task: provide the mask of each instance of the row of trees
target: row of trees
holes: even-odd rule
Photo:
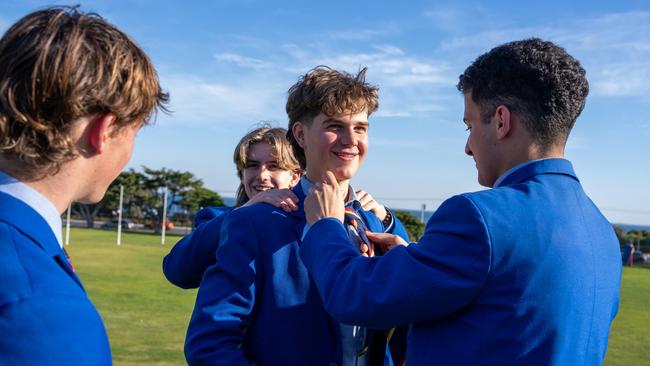
[[[185,220],[191,221],[195,213],[203,207],[224,205],[224,201],[219,194],[204,187],[202,180],[195,177],[192,173],[163,168],[159,170],[143,167],[142,172],[131,169],[121,173],[117,179],[112,183],[102,201],[96,204],[73,204],[71,212],[85,220],[87,227],[94,227],[95,220],[100,214],[108,216],[115,215],[119,207],[120,186],[124,186],[123,207],[123,216],[139,222],[149,223],[155,228],[159,228],[162,221],[163,197],[165,186],[168,192],[167,210],[168,214],[174,205],[182,210],[185,214]],[[424,224],[420,222],[418,218],[404,211],[395,212],[407,230],[412,241],[418,240],[424,230]]]
[[[143,171],[139,172],[132,169],[121,173],[119,177],[112,183],[102,201],[96,204],[83,204],[75,203],[72,207],[72,212],[80,216],[85,220],[88,227],[93,227],[96,218],[100,212],[116,212],[119,208],[120,186],[124,186],[123,205],[123,215],[137,221],[146,222],[151,222],[154,227],[159,227],[162,222],[162,211],[164,188],[168,191],[167,209],[168,213],[174,204],[186,213],[186,219],[191,220],[193,216],[200,208],[210,206],[221,206],[225,203],[219,194],[204,187],[202,180],[197,178],[190,172],[184,172],[163,168],[158,170],[143,167]]]
[[[94,227],[95,218],[101,213],[114,214],[119,208],[120,185],[124,187],[123,215],[137,221],[144,222],[149,222],[157,228],[162,223],[162,209],[164,189],[168,191],[167,209],[168,213],[174,205],[185,213],[185,220],[191,221],[195,213],[203,207],[224,205],[224,201],[219,194],[204,187],[201,179],[195,177],[192,173],[163,168],[158,170],[143,167],[142,173],[131,169],[122,173],[111,185],[102,201],[96,204],[73,204],[72,212],[85,220],[88,227]],[[616,225],[614,229],[621,245],[630,242],[639,245],[642,250],[650,250],[650,231],[644,230],[635,230],[625,231]],[[407,230],[412,241],[418,240],[423,233],[425,225],[414,216],[404,211],[395,212]]]

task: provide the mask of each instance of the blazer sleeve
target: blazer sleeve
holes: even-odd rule
[[[348,242],[348,236],[340,221],[333,219],[322,219],[314,224],[305,237],[300,249],[301,257],[312,277],[327,310],[334,318],[343,323],[367,326],[380,329],[444,317],[468,304],[482,289],[490,269],[491,247],[487,228],[480,212],[471,200],[464,196],[456,196],[443,203],[429,221],[424,234],[418,243],[394,248],[383,256],[370,258],[362,257]]]
[[[224,220],[221,236],[221,243],[217,252],[218,261],[206,271],[199,289],[193,313],[188,328],[185,344],[185,355],[189,365],[231,365],[236,366],[253,364],[244,356],[243,345],[246,330],[250,323],[255,301],[257,267],[258,243],[255,232],[247,216],[240,211],[234,211]]]
[[[216,262],[215,253],[219,245],[221,227],[225,217],[230,210],[217,210],[213,208],[202,209],[197,216],[197,223],[199,217],[203,217],[202,222],[193,232],[183,238],[175,244],[168,255],[163,258],[163,272],[168,281],[177,286],[186,289],[198,287],[207,268]]]

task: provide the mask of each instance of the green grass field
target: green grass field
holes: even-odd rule
[[[115,365],[184,365],[183,344],[185,332],[194,303],[196,291],[181,290],[168,283],[161,272],[162,259],[179,237],[168,237],[166,246],[160,245],[160,236],[127,233],[123,235],[121,247],[115,246],[115,232],[83,229],[73,229],[71,233],[71,244],[66,248],[91,298],[100,311],[108,330]],[[650,343],[650,312],[646,304],[650,304],[650,268],[624,268],[619,312],[612,328],[606,362],[606,366],[650,364],[646,351]]]

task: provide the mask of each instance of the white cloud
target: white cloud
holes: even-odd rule
[[[398,47],[390,45],[374,46],[375,52],[345,53],[326,53],[310,54],[308,50],[298,48],[298,46],[292,45],[291,50],[292,54],[298,54],[300,58],[296,62],[285,67],[286,72],[301,73],[317,65],[327,65],[334,68],[353,72],[365,66],[369,67],[369,71],[381,86],[388,85],[405,87],[417,84],[446,84],[454,81],[449,76],[450,67],[447,62],[420,58],[407,55]]]
[[[650,78],[650,67],[646,63],[624,62],[616,64],[610,64],[605,67],[597,68],[589,74],[592,76],[591,90],[595,95],[606,96],[644,96],[650,93],[650,84],[647,83]]]
[[[241,55],[234,53],[219,53],[215,55],[215,59],[219,61],[231,63],[235,64],[242,67],[246,67],[255,69],[259,69],[266,68],[272,66],[271,64],[259,59],[254,58]]]
[[[170,91],[172,115],[167,117],[162,115],[158,118],[164,122],[199,125],[222,124],[250,124],[265,120],[281,120],[285,119],[283,111],[285,87],[280,87],[270,80],[263,82],[256,82],[249,79],[243,79],[236,84],[213,82],[192,74],[176,74],[172,75],[161,75],[161,84]]]
[[[592,94],[598,96],[627,96],[646,97],[650,92],[650,83],[644,82],[650,78],[650,40],[647,35],[650,34],[650,12],[636,12],[609,14],[592,18],[578,19],[563,26],[555,27],[549,26],[491,29],[469,36],[454,37],[441,43],[441,50],[452,55],[465,55],[465,57],[475,57],[492,47],[509,41],[531,37],[538,37],[551,40],[564,47],[581,61],[588,73],[588,77],[592,86]]]
[[[404,55],[404,51],[398,47],[393,45],[378,45],[373,47],[383,53],[391,55]]]
[[[391,110],[383,109],[380,108],[377,112],[373,114],[373,117],[387,118],[404,117],[410,117],[411,113],[404,111]]]
[[[346,30],[331,32],[328,34],[329,38],[333,40],[352,41],[365,41],[379,37],[391,33],[392,31],[388,29],[353,29],[349,30]]]

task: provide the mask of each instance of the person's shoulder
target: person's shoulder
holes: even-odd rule
[[[232,211],[233,207],[223,206],[211,206],[202,209],[199,211],[197,213],[194,220],[194,226],[198,226],[203,223],[208,222],[214,219],[222,216]]]
[[[247,220],[255,227],[261,226],[262,227],[266,227],[269,225],[281,225],[286,222],[288,223],[291,215],[283,210],[267,203],[256,203],[254,204],[240,207],[233,210],[227,215],[226,222],[231,222],[237,220]]]
[[[475,205],[479,207],[484,206],[501,206],[502,204],[511,200],[516,200],[520,198],[522,191],[519,186],[503,186],[499,187],[476,191],[463,193],[453,197],[461,197],[472,202]]]

